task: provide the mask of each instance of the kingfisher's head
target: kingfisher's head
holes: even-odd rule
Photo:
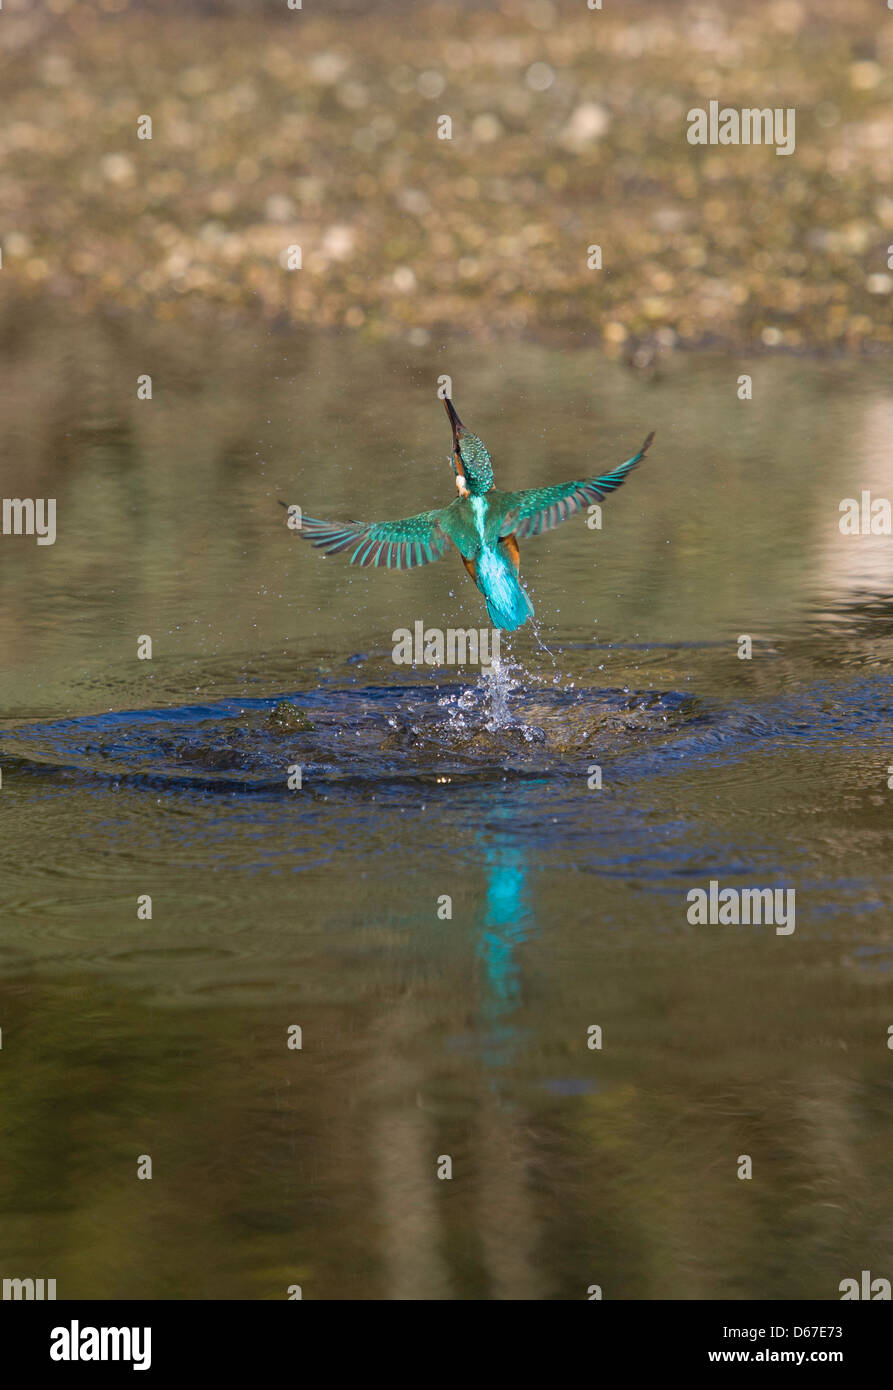
[[[452,461],[456,477],[456,486],[460,496],[483,496],[494,486],[494,476],[489,452],[481,439],[467,430],[460,419],[450,399],[444,397],[444,404],[451,423],[453,438]]]

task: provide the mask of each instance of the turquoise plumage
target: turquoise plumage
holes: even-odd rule
[[[496,628],[512,631],[522,626],[534,613],[533,606],[526,592],[521,586],[511,562],[499,548],[482,547],[477,557],[475,581],[484,598],[492,625]]]
[[[303,515],[299,534],[326,554],[349,553],[350,564],[402,570],[440,560],[449,542],[455,545],[484,599],[493,626],[507,630],[518,629],[534,614],[533,606],[519,582],[519,541],[555,527],[583,507],[598,502],[617,489],[644,456],[654,437],[650,433],[638,453],[605,475],[511,493],[495,489],[491,458],[482,440],[464,427],[450,400],[444,400],[453,431],[452,459],[458,496],[449,506],[394,521],[331,523]]]

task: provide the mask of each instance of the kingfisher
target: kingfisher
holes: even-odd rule
[[[491,456],[483,441],[464,426],[450,398],[443,398],[452,431],[451,464],[458,496],[446,507],[395,520],[369,523],[323,521],[304,515],[298,529],[301,536],[328,555],[350,551],[350,564],[400,570],[427,564],[442,558],[450,541],[457,548],[466,570],[483,596],[493,627],[511,632],[523,626],[535,613],[527,592],[519,583],[520,559],[519,542],[553,528],[587,505],[600,502],[617,489],[642,459],[655,437],[650,433],[637,453],[613,470],[593,478],[519,491],[503,491],[495,487]]]

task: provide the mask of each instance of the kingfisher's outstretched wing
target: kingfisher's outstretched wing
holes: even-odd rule
[[[405,569],[433,562],[442,557],[449,538],[440,525],[441,511],[436,510],[401,519],[368,524],[359,522],[331,523],[303,515],[298,534],[329,555],[351,550],[350,563],[356,565]]]
[[[553,486],[503,494],[508,510],[500,529],[500,536],[504,538],[512,534],[521,539],[537,535],[558,525],[585,505],[601,501],[623,483],[630,472],[643,459],[655,436],[650,433],[638,453],[610,472],[590,480],[571,481]]]

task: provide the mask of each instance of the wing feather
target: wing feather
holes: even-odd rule
[[[449,537],[440,525],[441,511],[430,511],[406,518],[376,523],[349,522],[345,523],[329,522],[303,515],[298,534],[328,556],[351,550],[349,563],[366,567],[411,568],[442,559]]]
[[[599,502],[622,485],[628,475],[644,457],[654,438],[652,432],[644,442],[639,452],[610,472],[593,479],[571,481],[553,486],[504,494],[507,504],[507,512],[500,529],[501,538],[513,534],[520,539],[533,537],[560,524],[585,506]]]

